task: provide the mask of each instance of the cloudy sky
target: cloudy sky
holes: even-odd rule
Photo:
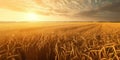
[[[80,21],[85,21],[89,20],[94,21],[120,21],[120,0],[0,0],[0,21],[24,21],[28,19],[26,18],[28,14],[33,13],[34,13],[39,17],[38,20],[42,20],[49,21],[53,20],[56,21],[68,21],[70,20],[77,21],[75,20]]]

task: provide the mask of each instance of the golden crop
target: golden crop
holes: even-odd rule
[[[3,24],[1,24],[0,36],[0,60],[119,60],[120,58],[120,24],[118,23],[87,23],[67,22],[65,23],[47,23],[46,25],[42,23],[37,23],[36,25],[32,23],[28,23],[26,24],[21,23],[9,26],[11,25],[7,24],[9,25]]]

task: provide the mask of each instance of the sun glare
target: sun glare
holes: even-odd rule
[[[25,15],[27,16],[25,17],[27,21],[31,21],[32,22],[40,20],[39,19],[37,14],[33,13],[29,13]]]

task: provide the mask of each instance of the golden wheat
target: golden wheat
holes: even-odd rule
[[[97,23],[87,24],[89,23],[84,24],[76,23],[73,25],[74,24],[66,25],[66,26],[59,24],[62,26],[54,27],[53,26],[50,28],[48,27],[43,29],[39,28],[35,29],[21,29],[13,31],[8,32],[6,31],[5,33],[1,32],[0,37],[0,60],[119,60],[120,58],[120,28],[119,30],[120,25],[115,23],[114,24],[110,23]],[[69,24],[68,22],[67,24]],[[115,25],[115,29],[114,27]]]

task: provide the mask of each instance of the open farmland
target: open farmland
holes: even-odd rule
[[[33,22],[35,23],[0,23],[0,60],[120,60],[120,23],[95,23],[73,22],[41,22],[37,23]]]

